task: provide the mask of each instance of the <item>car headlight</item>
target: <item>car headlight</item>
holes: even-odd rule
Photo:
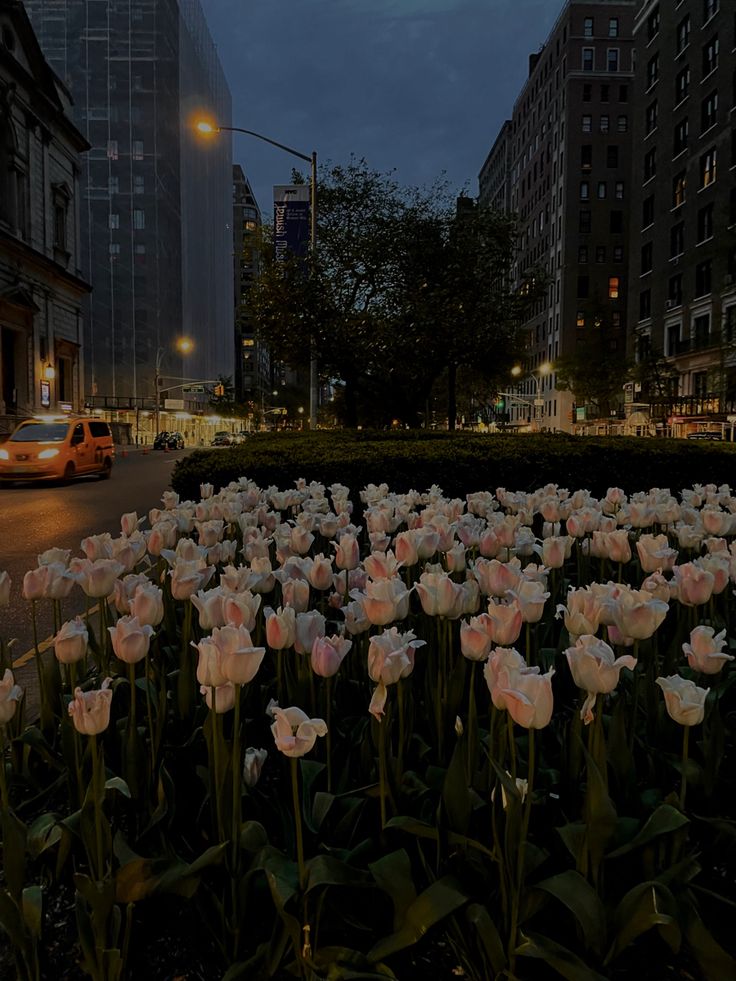
[[[9,460],[9,454],[7,450],[5,449],[0,448],[0,460]]]
[[[60,451],[54,448],[50,448],[40,452],[38,458],[41,459],[49,459],[58,456]]]

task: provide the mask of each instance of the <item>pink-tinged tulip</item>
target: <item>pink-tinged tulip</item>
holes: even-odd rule
[[[459,611],[455,616],[470,615],[475,615],[480,609],[480,587],[474,578],[469,578],[460,584],[460,596],[458,600]]]
[[[164,491],[161,499],[165,509],[172,509],[178,506],[180,499],[179,494],[173,491]]]
[[[97,535],[89,536],[83,539],[81,543],[81,547],[87,559],[93,561],[101,559],[111,559],[113,554],[112,543],[112,537],[110,533],[104,533]]]
[[[542,617],[546,601],[550,595],[543,583],[522,579],[514,590],[509,590],[509,594],[516,599],[521,609],[522,619],[525,623],[537,623]]]
[[[486,559],[497,558],[503,547],[492,527],[480,534],[479,538],[478,549],[481,556]]]
[[[74,559],[70,565],[70,569],[76,580],[81,586],[85,594],[93,598],[99,598],[108,597],[113,591],[115,579],[124,571],[123,565],[113,559],[100,559],[92,561],[87,559]]]
[[[153,634],[153,628],[149,625],[141,625],[136,617],[121,616],[113,627],[108,628],[112,643],[113,651],[118,659],[128,664],[135,664],[142,660],[149,651],[150,639]]]
[[[218,687],[225,684],[227,680],[222,668],[222,653],[211,636],[202,638],[198,643],[191,642],[191,646],[198,650],[198,659],[196,675],[200,685],[210,687]]]
[[[327,727],[323,719],[310,719],[301,709],[294,707],[282,709],[275,705],[271,709],[271,713],[274,719],[271,729],[277,749],[287,757],[298,758],[303,756],[312,749],[318,736],[323,738],[327,733]]]
[[[268,646],[274,650],[283,650],[294,646],[296,634],[296,614],[292,607],[279,608],[276,612],[269,608],[264,608],[264,613],[266,628],[266,637]]]
[[[417,538],[415,530],[404,531],[397,534],[394,544],[394,549],[396,557],[403,567],[409,568],[415,566],[419,561],[419,557],[417,547]]]
[[[225,594],[220,586],[209,590],[201,590],[197,593],[191,595],[190,600],[198,612],[199,627],[204,631],[209,631],[216,627],[220,627],[226,622],[223,609],[224,598]]]
[[[250,576],[248,580],[248,587],[253,593],[266,594],[273,590],[275,583],[275,578],[273,574],[271,563],[269,557],[260,557],[256,556],[251,560],[250,567]]]
[[[708,691],[695,685],[693,681],[685,679],[678,675],[657,678],[656,682],[663,691],[667,712],[674,721],[682,725],[691,726],[699,724],[703,721]]]
[[[608,558],[613,562],[618,563],[628,563],[631,559],[632,555],[627,530],[620,530],[607,532],[605,539]]]
[[[6,668],[3,676],[0,680],[0,725],[4,725],[11,721],[15,714],[19,702],[23,696],[23,691],[21,687],[15,683],[13,674],[11,670]],[[6,765],[3,759],[2,766]]]
[[[248,591],[240,593],[233,593],[223,590],[222,599],[223,622],[236,627],[243,626],[250,632],[255,628],[256,618],[262,599],[260,595],[255,595]]]
[[[534,674],[539,674],[539,667],[528,667],[523,657],[513,648],[496,647],[491,653],[484,667],[484,675],[494,706],[501,710],[507,708],[503,691],[509,685],[511,677],[517,673]]]
[[[177,541],[176,547],[174,551],[163,549],[161,554],[172,568],[179,562],[187,563],[202,562],[206,558],[207,548],[199,545],[191,539],[186,538],[182,538]]]
[[[291,528],[289,536],[289,546],[293,552],[299,555],[306,555],[314,541],[314,536],[309,529],[299,525],[297,525]]]
[[[720,536],[733,534],[734,528],[734,515],[723,511],[716,507],[710,506],[706,506],[700,513],[701,518],[704,529],[708,534]]]
[[[383,579],[376,582],[369,581],[366,585],[366,595],[351,593],[352,597],[361,601],[366,618],[374,625],[383,626],[400,619],[404,619],[408,613],[409,592],[399,578]]]
[[[546,675],[516,672],[508,676],[502,692],[506,707],[514,722],[528,729],[542,729],[550,723],[553,707],[553,697],[551,681],[554,671],[553,667]]]
[[[24,599],[31,601],[43,599],[47,576],[47,566],[41,566],[34,570],[30,570],[25,573],[23,580],[22,594]]]
[[[415,530],[415,542],[419,560],[424,561],[428,560],[437,552],[440,538],[440,534],[431,527],[422,527]]]
[[[477,559],[473,571],[483,595],[502,598],[506,596],[508,591],[516,588],[521,578],[521,567],[519,559],[513,559],[508,563],[495,560]]]
[[[616,658],[613,650],[608,644],[592,635],[585,634],[577,638],[575,646],[567,649],[565,653],[575,683],[588,694],[579,715],[587,726],[593,719],[593,709],[597,694],[605,694],[614,690],[618,683],[621,668],[625,667],[633,671],[638,663],[630,654]]]
[[[74,699],[68,704],[68,712],[77,731],[84,735],[96,735],[107,729],[110,719],[110,710],[113,691],[109,686],[112,682],[112,678],[105,678],[100,689],[83,692],[81,688],[77,687],[74,693]]]
[[[69,596],[71,591],[75,584],[75,578],[63,563],[54,562],[44,565],[47,571],[44,592],[44,597],[48,599],[57,600],[63,599]]]
[[[520,635],[523,623],[522,611],[518,601],[514,600],[510,603],[501,603],[491,600],[488,606],[489,629],[490,637],[493,643],[502,647],[507,647],[517,641]]]
[[[163,594],[161,589],[150,583],[138,585],[132,598],[129,603],[130,615],[136,617],[142,625],[158,626],[162,622],[164,615]]]
[[[74,619],[64,623],[54,638],[54,644],[55,656],[60,663],[67,664],[76,663],[82,660],[87,652],[89,635],[85,622],[79,616]]]
[[[637,640],[643,640],[651,637],[664,620],[669,608],[668,604],[655,598],[649,592],[630,589],[622,589],[616,600],[612,604],[611,611],[615,625],[624,636]]]
[[[342,607],[342,611],[345,621],[345,630],[352,636],[356,636],[369,630],[371,626],[371,622],[367,618],[362,601],[358,600],[354,600]]]
[[[575,538],[582,538],[586,535],[598,530],[598,526],[600,521],[600,512],[590,508],[583,508],[570,514],[566,520],[566,529],[567,533]]]
[[[680,603],[686,606],[697,606],[704,605],[712,596],[715,579],[713,573],[705,569],[700,568],[691,562],[680,565],[674,567],[674,579],[676,590],[676,597]]]
[[[722,652],[726,642],[725,638],[726,634],[725,629],[714,636],[714,628],[700,624],[692,630],[690,636],[690,642],[682,645],[690,667],[694,670],[711,675],[719,673],[727,661],[734,660],[733,656]]]
[[[541,558],[544,566],[550,569],[558,569],[563,567],[566,558],[569,552],[570,546],[572,540],[571,536],[550,536],[543,539],[542,544]]]
[[[200,496],[202,500],[206,500],[212,497],[214,493],[214,486],[210,483],[201,483],[200,486]]]
[[[729,556],[725,553],[713,553],[701,557],[695,560],[693,564],[699,568],[711,572],[714,578],[713,583],[713,595],[720,595],[726,588],[729,582]]]
[[[375,682],[381,682],[386,685],[397,683],[399,679],[407,677],[413,671],[415,650],[427,643],[422,640],[417,640],[415,635],[411,630],[401,634],[395,626],[370,638],[367,662],[369,677]]]
[[[289,578],[282,582],[282,595],[283,603],[293,608],[297,613],[306,612],[309,607],[310,587],[309,582],[304,579],[293,579]]]
[[[131,535],[138,530],[139,525],[143,522],[143,518],[139,519],[136,512],[131,512],[122,515],[120,521],[122,534],[127,537]]]
[[[7,571],[2,571],[0,574],[0,608],[5,608],[9,606],[12,581]]]
[[[446,558],[447,568],[449,572],[463,572],[466,568],[466,548],[462,543],[458,543],[445,552]]]
[[[298,654],[309,654],[317,638],[324,637],[326,625],[325,617],[318,610],[314,610],[296,615],[294,648]]]
[[[615,487],[610,487],[607,492],[603,502],[605,513],[611,513],[617,511],[627,500],[625,492],[621,488]]]
[[[388,693],[386,686],[382,680],[374,690],[369,705],[369,713],[380,723],[382,720]]]
[[[352,641],[338,635],[334,635],[330,637],[320,637],[315,641],[311,651],[311,666],[315,674],[324,678],[332,677],[336,674],[343,660],[352,647]]]
[[[219,652],[219,665],[224,676],[230,683],[242,685],[247,684],[254,678],[262,662],[266,648],[253,646],[249,631],[243,626],[235,627],[231,625],[213,629],[211,640]]]
[[[432,616],[441,616],[455,619],[462,614],[463,592],[461,586],[450,579],[448,575],[441,573],[426,572],[421,575],[420,580],[415,587],[425,614]]]
[[[129,574],[122,579],[116,579],[113,585],[113,599],[116,610],[121,615],[130,613],[130,603],[138,588],[142,586],[150,586],[150,581],[145,574]]]
[[[667,603],[673,598],[670,582],[659,572],[654,572],[647,577],[641,584],[641,591],[649,593],[655,598]]]
[[[467,621],[461,621],[460,628],[460,642],[462,655],[467,659],[473,661],[485,661],[490,652],[491,638],[489,631],[489,624],[490,618],[486,613],[478,617],[474,617]]]
[[[199,545],[209,548],[213,546],[222,539],[224,531],[224,522],[220,520],[195,521],[195,527],[197,528]]]
[[[243,779],[244,783],[250,788],[254,787],[260,778],[263,766],[268,755],[266,749],[257,749],[253,747],[248,747],[244,753]]]
[[[382,532],[369,532],[369,546],[371,553],[387,552],[391,543],[390,537],[386,534]]]
[[[214,705],[213,702],[213,686],[200,685],[200,693],[204,695],[207,706],[210,710],[214,710],[216,714],[223,714],[233,709],[235,702],[235,686],[229,682],[218,686],[214,686]]]
[[[320,533],[324,538],[330,540],[334,538],[339,528],[337,515],[330,513],[320,516],[318,525]]]
[[[332,543],[336,550],[335,559],[335,564],[338,569],[345,570],[352,570],[358,567],[360,560],[360,552],[358,542],[355,536],[351,534],[343,534],[340,538],[337,544]]]
[[[651,535],[641,535],[636,544],[637,550],[642,571],[648,574],[660,571],[672,571],[678,556],[677,550],[670,548],[667,536],[662,534],[657,536]]]
[[[566,605],[558,604],[556,612],[557,618],[563,612],[565,626],[572,638],[577,636],[596,633],[601,622],[602,604],[588,586],[577,589],[571,588],[568,593]]]
[[[171,571],[171,590],[173,598],[177,600],[185,600],[208,584],[215,570],[213,566],[207,566],[204,559],[200,558],[190,561],[177,559]]]
[[[402,565],[391,550],[386,552],[373,552],[365,559],[363,564],[366,572],[370,578],[374,580],[385,579],[390,579],[397,575]]]
[[[312,559],[305,559],[307,577],[311,585],[318,590],[323,591],[331,588],[333,584],[333,570],[331,560],[320,553]]]
[[[123,537],[112,540],[112,558],[118,561],[124,568],[125,572],[131,573],[137,563],[145,554],[146,546],[145,538],[141,534],[136,532],[137,538],[127,538]]]
[[[176,525],[170,522],[158,522],[148,531],[144,533],[147,550],[151,556],[158,557],[164,549],[171,549],[176,546],[177,533],[177,529]]]
[[[231,565],[226,567],[220,575],[220,585],[226,593],[238,593],[247,590],[251,575],[250,569],[243,566],[235,567]]]
[[[62,549],[57,547],[53,547],[46,550],[37,556],[38,566],[50,565],[57,563],[61,564],[66,568],[68,567],[71,555],[71,549]]]

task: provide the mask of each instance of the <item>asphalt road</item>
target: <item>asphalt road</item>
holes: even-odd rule
[[[161,495],[169,486],[174,463],[192,451],[152,452],[145,454],[137,448],[122,458],[119,449],[110,481],[101,481],[93,476],[79,479],[68,484],[30,484],[0,485],[0,571],[7,570],[13,582],[10,607],[0,611],[0,635],[7,641],[14,637],[13,661],[22,660],[33,644],[30,603],[21,597],[24,572],[37,566],[37,555],[52,546],[72,549],[72,556],[81,555],[80,542],[88,535],[109,532],[115,537],[120,534],[120,515],[136,510],[140,518],[160,503]],[[66,619],[85,610],[86,598],[81,588],[75,586],[68,599],[63,601],[62,615]],[[39,605],[39,640],[46,638],[53,629],[51,602],[41,601]],[[27,668],[21,668],[17,679],[22,685]]]

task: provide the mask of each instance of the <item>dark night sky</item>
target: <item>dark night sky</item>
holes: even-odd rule
[[[428,185],[444,171],[454,189],[476,195],[478,172],[525,79],[528,55],[542,45],[562,6],[563,0],[201,0],[233,97],[233,125],[249,128],[307,153],[316,150],[320,161],[348,162],[350,155],[365,157],[371,167],[384,171],[395,169],[395,178],[403,185]],[[253,138],[235,135],[233,159],[244,166],[266,218],[271,214],[271,184],[288,182],[295,159]]]

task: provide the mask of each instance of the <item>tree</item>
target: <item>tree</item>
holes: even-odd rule
[[[249,410],[248,406],[235,401],[235,388],[233,383],[232,376],[218,375],[217,381],[209,390],[209,405],[216,410],[218,414],[224,417],[245,417]]]

